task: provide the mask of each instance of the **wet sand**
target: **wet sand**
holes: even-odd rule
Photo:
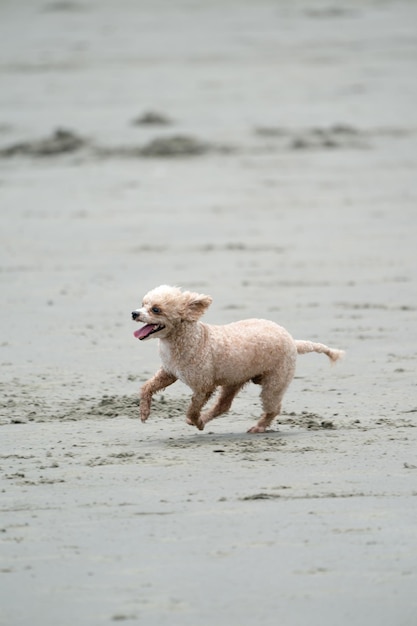
[[[306,2],[155,3],[156,2],[5,2],[0,9],[1,48],[0,135],[0,276],[2,293],[0,355],[0,623],[9,625],[102,624],[118,621],[178,625],[242,624],[414,626],[417,576],[416,211],[417,119],[415,26],[417,9],[412,3],[377,2],[333,4]],[[283,414],[265,436],[245,434],[260,413],[257,386],[246,387],[229,412],[200,433],[187,426],[183,416],[191,392],[179,382],[156,398],[148,424],[138,421],[137,389],[159,366],[157,342],[138,343],[130,316],[147,290],[165,282],[208,293],[214,298],[205,320],[217,324],[252,316],[276,320],[298,338],[316,340],[347,351],[345,360],[331,368],[323,355],[299,356],[297,375],[285,397]]]

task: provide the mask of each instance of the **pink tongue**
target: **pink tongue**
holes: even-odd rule
[[[147,324],[134,332],[134,336],[139,339],[143,339],[147,336],[154,330],[155,326],[154,324]]]

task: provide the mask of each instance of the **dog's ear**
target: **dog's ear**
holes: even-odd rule
[[[182,313],[182,318],[187,321],[197,321],[201,317],[212,302],[212,298],[208,295],[200,294],[189,292],[183,292],[184,303],[184,307]]]

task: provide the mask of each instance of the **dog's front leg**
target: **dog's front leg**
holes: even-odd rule
[[[234,398],[243,386],[241,383],[236,385],[222,386],[220,395],[217,401],[211,409],[204,413],[201,417],[202,422],[205,424],[215,418],[227,412],[230,408],[232,404]]]
[[[204,423],[200,416],[201,410],[211,396],[214,390],[207,391],[195,391],[192,397],[191,403],[187,411],[186,422],[190,425],[194,425],[200,430],[204,430]]]
[[[153,377],[142,386],[140,393],[140,417],[142,422],[145,422],[149,416],[150,412],[152,396],[157,392],[162,390],[174,383],[177,379],[175,376],[169,373],[162,368],[160,368]]]

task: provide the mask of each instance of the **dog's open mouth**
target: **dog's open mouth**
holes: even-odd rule
[[[154,324],[146,324],[146,325],[142,327],[134,332],[134,336],[140,340],[142,340],[159,331],[165,328],[165,326],[164,325]]]

